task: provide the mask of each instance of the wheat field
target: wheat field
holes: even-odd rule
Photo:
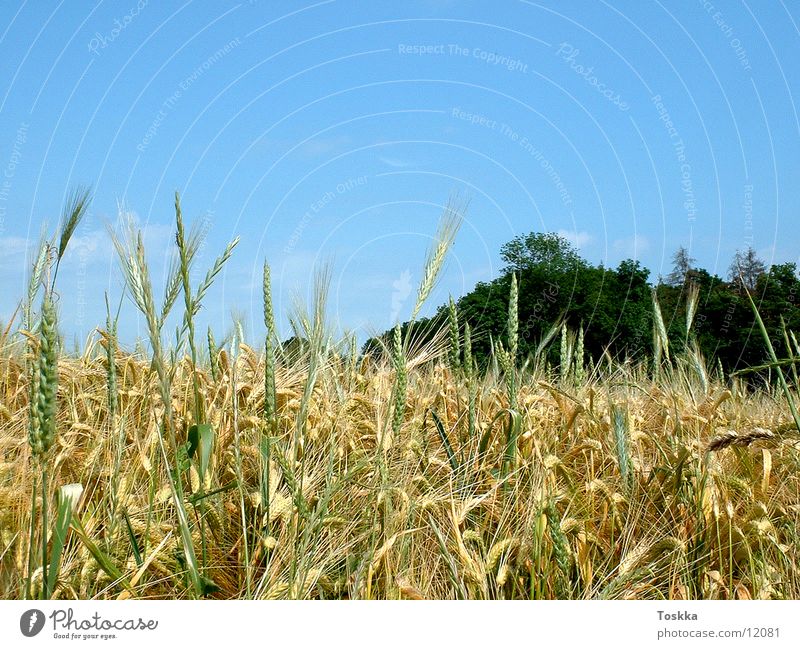
[[[197,287],[190,286],[190,271],[201,237],[185,230],[176,199],[177,259],[161,305],[155,301],[140,236],[133,229],[115,241],[130,298],[148,325],[149,349],[130,353],[118,344],[114,310],[81,354],[65,354],[58,333],[56,267],[85,208],[86,196],[77,194],[66,210],[60,238],[43,243],[17,332],[6,326],[0,348],[0,598],[522,599],[800,599],[798,524],[800,517],[800,453],[794,403],[797,391],[784,380],[757,387],[709,368],[696,350],[673,355],[661,345],[659,358],[637,364],[584,357],[581,332],[557,325],[532,358],[517,358],[516,284],[512,284],[507,331],[487,367],[478,368],[471,355],[471,333],[451,304],[448,326],[423,340],[397,329],[382,351],[362,356],[354,338],[335,339],[325,324],[326,280],[322,272],[312,308],[294,316],[295,330],[306,343],[291,353],[277,341],[268,266],[264,266],[264,345],[248,346],[239,327],[217,345],[212,332],[193,331],[202,298],[234,249],[234,240]],[[456,210],[449,210],[427,261],[412,319],[429,295],[457,229]],[[184,307],[180,345],[165,345],[164,321],[174,304]]]

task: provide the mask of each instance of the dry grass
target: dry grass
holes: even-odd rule
[[[398,327],[383,356],[360,358],[353,337],[335,344],[324,323],[329,272],[319,273],[311,313],[299,308],[291,327],[306,343],[284,351],[274,328],[269,267],[264,268],[264,320],[268,339],[260,352],[245,345],[241,326],[218,348],[209,329],[207,363],[200,358],[193,322],[203,298],[237,245],[231,241],[196,288],[189,282],[200,235],[185,231],[176,194],[177,253],[161,305],[156,306],[141,235],[131,224],[124,237],[113,236],[128,294],[147,322],[150,356],[121,352],[110,307],[106,326],[79,357],[62,354],[55,303],[57,266],[89,198],[84,190],[68,203],[59,244],[44,242],[32,272],[19,331],[0,335],[0,597],[109,598],[751,598],[800,598],[798,523],[800,516],[796,391],[787,384],[774,349],[769,349],[781,389],[745,390],[740,379],[713,378],[693,344],[680,356],[670,352],[655,294],[654,359],[637,366],[615,364],[606,354],[594,368],[585,363],[582,334],[557,324],[530,359],[518,359],[517,284],[512,279],[507,328],[485,373],[474,364],[470,328],[461,329],[454,303],[445,329],[424,345]],[[411,320],[431,293],[460,222],[459,205],[450,202],[428,257]],[[174,348],[164,345],[164,323],[182,292],[184,313]],[[561,329],[561,359],[556,371],[546,364],[547,351]],[[769,338],[754,305],[755,316],[768,344]],[[41,313],[33,308],[42,289]]]
[[[799,449],[789,430],[789,411],[778,395],[704,383],[679,369],[664,371],[656,382],[641,369],[622,369],[578,386],[530,368],[517,373],[515,396],[522,423],[515,456],[504,484],[499,483],[507,453],[502,419],[494,424],[485,456],[477,456],[478,443],[499,413],[510,405],[506,381],[493,373],[475,378],[474,436],[468,426],[469,381],[446,366],[446,350],[409,350],[406,408],[401,426],[382,440],[385,476],[378,475],[381,432],[392,430],[394,371],[388,358],[354,361],[330,347],[320,353],[296,459],[292,455],[311,360],[308,354],[288,365],[279,361],[275,371],[277,417],[269,463],[268,508],[262,497],[265,374],[263,355],[241,343],[234,361],[228,349],[218,352],[216,381],[201,367],[197,373],[199,393],[216,437],[202,489],[195,463],[184,461],[186,501],[203,492],[205,506],[189,509],[196,548],[205,529],[203,573],[219,587],[213,597],[302,598],[798,598]],[[163,410],[156,374],[148,359],[116,352],[117,411],[109,418],[105,335],[79,358],[60,358],[56,442],[50,476],[52,485],[80,483],[85,488],[77,513],[83,533],[68,536],[54,598],[170,598],[191,596],[176,514],[158,441]],[[0,366],[0,597],[22,598],[26,576],[33,468],[28,438],[28,383],[23,354],[6,352]],[[173,366],[172,403],[182,442],[194,408],[192,364],[187,357]],[[457,461],[455,471],[429,411],[433,410],[442,424]],[[619,434],[626,436],[629,479],[619,472]],[[34,596],[41,588],[41,570],[32,576]]]

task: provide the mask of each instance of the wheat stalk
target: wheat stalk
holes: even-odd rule
[[[467,382],[468,396],[468,438],[471,440],[475,438],[476,430],[476,411],[477,387],[474,375],[475,373],[474,362],[472,351],[472,344],[471,329],[469,323],[467,322],[464,329],[464,371]]]

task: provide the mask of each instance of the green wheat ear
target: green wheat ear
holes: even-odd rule
[[[393,336],[392,357],[393,364],[396,376],[395,381],[394,410],[392,424],[394,436],[397,436],[402,425],[405,414],[407,391],[407,374],[406,361],[403,346],[403,340],[401,327],[398,323],[395,327]]]
[[[56,432],[56,413],[58,378],[58,369],[57,365],[58,355],[58,341],[56,308],[52,298],[52,294],[48,291],[45,295],[42,306],[38,367],[37,371],[38,379],[36,410],[35,414],[37,419],[35,439],[31,440],[32,449],[37,456],[45,455],[55,442]]]
[[[106,347],[107,375],[107,400],[109,411],[109,421],[113,423],[116,416],[118,405],[117,379],[115,353],[117,345],[117,321],[112,318],[106,294],[106,308],[107,312],[106,325],[106,332],[107,336]]]
[[[661,355],[663,354],[669,363],[669,341],[660,306],[657,295],[656,288],[653,288],[651,293],[652,297],[654,320],[654,329],[653,333],[655,354],[655,370],[658,371],[660,367]]]
[[[471,329],[469,323],[467,322],[464,327],[464,340],[463,363],[464,372],[467,379],[471,379],[473,375],[473,367],[474,361],[472,351],[472,344]]]
[[[611,412],[613,424],[615,443],[615,449],[620,473],[627,490],[631,487],[633,477],[632,468],[632,463],[630,455],[630,444],[627,415],[625,411],[614,405]]]
[[[263,288],[264,320],[266,329],[265,352],[265,392],[264,415],[267,420],[271,420],[276,411],[275,364],[275,350],[274,345],[277,338],[274,315],[271,286],[270,266],[265,262],[263,273]]]
[[[581,324],[578,335],[574,357],[574,379],[576,387],[582,386],[585,380],[585,359],[584,336],[584,330]]]
[[[568,331],[565,322],[561,327],[560,350],[560,372],[562,381],[566,382],[569,376],[571,370],[572,358],[570,351],[568,336]]]
[[[209,326],[207,332],[207,336],[209,359],[212,378],[215,382],[218,380],[219,372],[218,350],[211,326]]]
[[[572,557],[567,539],[561,528],[560,517],[552,499],[547,505],[545,509],[548,530],[553,548],[553,553],[558,570],[556,577],[556,594],[559,599],[567,599],[570,595],[570,587],[572,568]]]
[[[459,331],[458,312],[457,307],[452,297],[450,296],[448,308],[449,353],[449,361],[452,372],[456,372],[460,366],[460,346]]]
[[[518,346],[518,286],[516,274],[512,274],[511,284],[509,298],[508,321],[508,343],[509,347],[508,351],[510,355],[512,363],[516,363]]]
[[[424,268],[423,277],[418,289],[417,299],[411,315],[410,322],[415,321],[423,304],[429,297],[437,281],[445,261],[447,253],[453,242],[462,222],[465,206],[459,204],[452,198],[445,207],[444,212],[435,240],[434,244],[428,253]]]

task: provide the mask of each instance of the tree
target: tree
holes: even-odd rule
[[[759,277],[766,272],[766,265],[757,255],[754,249],[749,245],[747,250],[743,252],[737,250],[735,254],[729,270],[729,278],[731,282],[738,286],[742,284],[751,292],[755,289]]]
[[[667,277],[666,283],[671,286],[682,286],[684,283],[688,274],[695,263],[696,259],[692,258],[685,247],[680,246],[673,256],[673,270]]]
[[[492,344],[502,339],[507,330],[509,296],[512,272],[516,273],[518,284],[519,358],[523,359],[533,352],[555,324],[563,322],[572,330],[583,328],[585,352],[595,359],[606,352],[617,358],[643,359],[652,353],[653,310],[648,270],[635,260],[623,260],[615,270],[583,260],[568,242],[555,234],[530,234],[517,237],[502,247],[502,257],[509,265],[499,278],[479,284],[457,300],[459,322],[471,325],[473,356],[483,368],[491,361]],[[695,341],[711,366],[719,362],[726,372],[763,363],[768,357],[750,305],[740,288],[743,284],[731,283],[696,266],[683,246],[674,255],[675,268],[666,282],[657,281],[657,294],[671,349],[680,354],[688,340]],[[783,329],[800,334],[800,278],[795,264],[773,265],[768,273],[760,271],[760,262],[754,252],[744,253],[736,266],[752,273],[742,273],[745,282],[752,282],[752,294],[774,346],[786,354]],[[413,340],[428,341],[447,321],[447,305],[443,305],[430,320],[413,324]],[[698,299],[689,336],[686,330],[688,283],[697,287]],[[381,338],[370,340],[364,349],[379,353],[394,333],[390,328]],[[546,352],[552,362],[559,362],[557,345]]]
[[[619,311],[615,328],[615,336],[618,342],[613,346],[617,353],[635,356],[645,352],[649,352],[652,339],[652,312],[650,287],[648,283],[649,271],[641,266],[639,261],[628,259],[621,262],[615,272],[615,284],[612,294],[614,305]]]
[[[564,238],[554,233],[532,233],[525,235],[520,235],[501,247],[501,256],[506,263],[505,272],[520,272],[538,268],[552,272],[568,272],[573,271],[585,265],[574,247]]]

